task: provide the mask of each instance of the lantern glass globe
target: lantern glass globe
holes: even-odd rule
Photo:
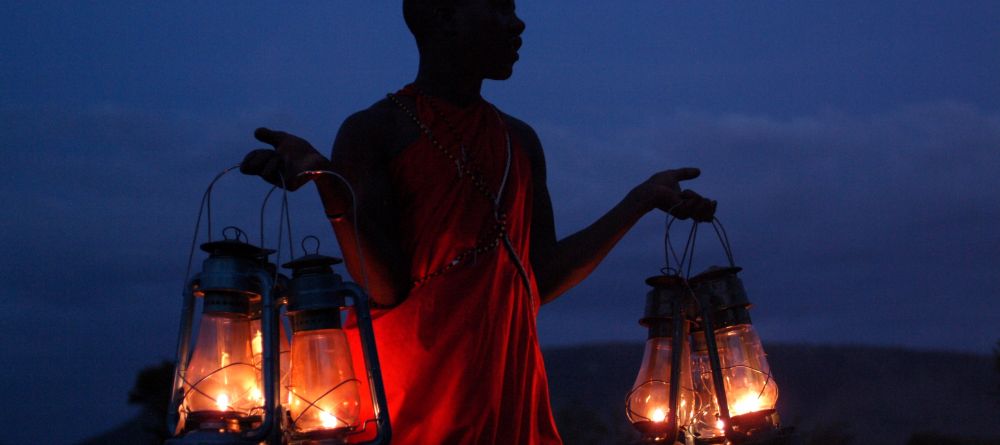
[[[293,333],[291,352],[291,366],[287,402],[295,433],[305,433],[324,430],[348,430],[358,425],[360,407],[359,382],[355,377],[351,355],[345,333],[342,329],[318,329]]]
[[[637,430],[648,436],[655,436],[659,433],[666,433],[672,429],[667,420],[670,413],[670,391],[672,340],[668,337],[654,337],[647,340],[642,364],[632,389],[626,402],[626,412],[629,420]],[[688,345],[685,341],[682,354],[678,402],[677,413],[678,427],[690,423],[695,396],[692,384],[690,362],[688,358]]]
[[[250,318],[205,314],[200,323],[198,337],[185,376],[185,397],[181,409],[188,413],[211,417],[228,418],[234,416],[247,416],[263,404],[260,369],[254,364]]]

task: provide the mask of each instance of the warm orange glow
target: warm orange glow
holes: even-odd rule
[[[201,321],[198,337],[185,377],[185,386],[184,411],[189,412],[212,411],[229,411],[245,414],[259,407],[263,398],[260,390],[261,380],[260,368],[254,366],[252,352],[252,333],[249,319],[206,314]]]
[[[220,393],[216,398],[216,405],[220,411],[228,411],[230,401],[228,396],[224,393]]]
[[[660,408],[656,408],[653,412],[649,417],[654,422],[662,422],[666,419],[667,413],[664,409]]]
[[[736,416],[753,412],[759,411],[763,409],[760,398],[753,394],[748,394],[738,397],[737,399],[730,407],[730,416]]]
[[[296,432],[303,432],[352,426],[357,425],[360,412],[359,382],[355,377],[347,339],[343,331],[339,329],[322,329],[293,333],[291,349],[291,359],[288,396],[290,402],[288,407]]]
[[[261,355],[263,351],[262,340],[262,332],[258,329],[254,335],[251,345],[252,354],[256,357]]]
[[[279,323],[278,329],[279,337],[279,370],[280,380],[279,387],[281,400],[288,400],[289,405],[292,399],[287,392],[289,372],[289,342],[286,330],[283,324]],[[251,350],[253,357],[253,364],[259,368],[263,369],[263,339],[261,323],[261,318],[251,320],[251,332],[254,332],[251,341]],[[261,398],[261,403],[263,403],[263,398]]]
[[[715,336],[730,417],[734,417],[775,408],[778,397],[778,387],[770,373],[769,366],[762,345],[752,325],[744,324],[724,328],[717,331]],[[695,417],[695,429],[702,437],[709,438],[723,436],[726,425],[718,417],[720,410],[716,400],[713,377],[703,334],[699,334],[695,339],[695,343],[699,345],[692,357],[696,371],[695,383],[700,395]]]
[[[670,413],[670,390],[671,338],[656,337],[647,340],[646,349],[641,367],[627,401],[627,416],[633,424],[648,422],[660,423],[665,422]],[[678,426],[689,424],[692,413],[691,407],[694,399],[690,370],[690,360],[682,360],[677,411]],[[686,355],[686,351],[681,352]]]
[[[329,412],[322,411],[319,416],[321,423],[324,428],[334,428],[340,426],[344,426],[344,423],[340,421],[334,415],[327,413]]]
[[[263,403],[263,396],[262,392],[260,388],[256,386],[255,386],[250,390],[249,399],[251,400],[258,401],[256,402]]]

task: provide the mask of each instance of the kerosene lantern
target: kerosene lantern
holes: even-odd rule
[[[714,267],[692,278],[690,274],[698,223],[693,224],[682,255],[678,257],[670,244],[669,230],[674,220],[668,216],[666,238],[667,264],[662,275],[646,280],[654,289],[647,295],[645,315],[641,323],[649,328],[649,337],[640,372],[626,403],[628,417],[645,442],[745,445],[776,445],[788,443],[792,438],[790,428],[780,429],[775,405],[779,392],[770,371],[760,340],[752,326],[748,310],[750,304],[738,273],[724,228],[717,219],[711,222],[729,260],[729,267]]]
[[[701,310],[700,326],[693,336],[695,369],[700,405],[696,410],[694,429],[702,443],[724,443],[723,437],[733,444],[755,443],[773,439],[786,433],[779,429],[779,421],[775,407],[778,396],[778,389],[770,370],[761,342],[751,323],[749,312],[750,303],[738,274],[741,267],[714,267],[690,279]]]
[[[205,191],[195,230],[196,241],[202,213],[207,208],[209,241],[201,246],[208,255],[199,274],[185,281],[175,375],[167,422],[172,436],[166,443],[172,445],[210,444],[267,445],[291,444],[328,445],[349,443],[373,445],[389,443],[391,433],[368,304],[368,297],[358,285],[343,280],[329,268],[341,260],[318,255],[318,251],[289,262],[294,278],[287,280],[267,258],[274,251],[249,244],[243,231],[231,227],[223,230],[223,241],[211,241],[211,191],[216,182],[237,165],[218,174]],[[344,333],[340,326],[340,311],[353,310],[362,347],[364,380],[357,379]],[[358,390],[363,382],[372,398],[373,419],[360,420]],[[280,318],[282,305],[286,303],[294,333],[290,348]],[[290,225],[286,193],[281,214]],[[195,310],[201,300],[202,313],[195,332]],[[261,218],[263,246],[264,209],[262,205]],[[278,238],[284,233],[279,223]]]
[[[333,271],[332,266],[341,263],[340,259],[318,254],[319,244],[315,237],[306,237],[316,241],[315,250],[284,265],[292,274],[287,294],[287,311],[292,327],[290,373],[287,391],[285,437],[288,444],[337,445],[348,443],[385,444],[389,443],[391,433],[366,293],[354,283],[345,281]],[[351,440],[351,436],[363,433],[369,421],[360,419],[361,384],[367,384],[374,408],[376,436],[365,443]],[[351,351],[343,327],[342,312],[349,309],[354,311],[363,351]],[[359,380],[353,368],[352,353],[363,353],[366,370],[365,381]]]
[[[692,384],[688,338],[690,326],[687,315],[687,310],[690,294],[686,281],[680,276],[661,275],[648,278],[645,282],[653,288],[647,295],[644,316],[639,322],[648,329],[648,337],[641,366],[634,384],[626,399],[626,414],[633,426],[642,436],[643,443],[663,443],[672,444],[676,441],[681,427],[690,423],[695,401],[695,394]]]
[[[204,243],[201,247],[209,255],[203,264],[202,271],[189,281],[185,287],[173,390],[168,421],[170,430],[174,435],[169,444],[221,443],[240,444],[256,444],[271,438],[273,428],[279,418],[277,406],[278,389],[277,330],[273,275],[267,269],[267,255],[272,252],[240,240],[245,237],[239,229],[230,227],[223,231],[225,240]],[[197,339],[192,347],[191,342],[196,298],[202,299],[202,315],[198,324]],[[259,307],[261,355],[255,357],[256,337],[254,307]]]

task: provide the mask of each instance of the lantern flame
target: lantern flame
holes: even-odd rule
[[[651,418],[652,422],[663,422],[666,418],[666,411],[661,408],[658,408],[653,411]]]
[[[217,396],[216,400],[216,404],[220,411],[227,411],[230,403],[229,396],[224,393],[222,393]]]
[[[255,334],[251,342],[251,350],[253,355],[256,356],[261,355],[263,350],[262,343],[262,332],[258,329]]]
[[[715,424],[715,427],[716,429],[721,431],[725,429],[725,423],[722,419],[718,419]]]
[[[731,409],[731,415],[736,416],[758,411],[762,409],[762,404],[760,398],[753,395],[745,395],[733,403]]]
[[[319,416],[321,423],[324,428],[333,428],[338,426],[341,422],[333,415],[325,411],[321,411]]]

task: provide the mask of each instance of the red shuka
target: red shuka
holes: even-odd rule
[[[539,294],[530,262],[529,242],[532,217],[532,168],[515,134],[509,134],[511,146],[510,169],[500,205],[511,244],[527,270],[530,294],[518,272],[515,261],[498,237],[493,202],[483,191],[498,195],[507,159],[507,128],[494,107],[483,99],[463,108],[416,92],[410,85],[397,93],[415,99],[417,117],[459,162],[448,158],[425,134],[391,160],[390,175],[400,218],[402,251],[412,259],[410,271],[414,284],[403,303],[393,308],[373,311],[378,353],[387,394],[394,445],[470,444],[523,445],[561,445],[551,412],[546,375],[535,329]],[[363,395],[362,419],[371,417],[370,399]],[[360,358],[360,345],[352,338],[354,357]],[[476,175],[482,179],[481,186],[474,185]],[[458,173],[463,165],[473,172]]]

